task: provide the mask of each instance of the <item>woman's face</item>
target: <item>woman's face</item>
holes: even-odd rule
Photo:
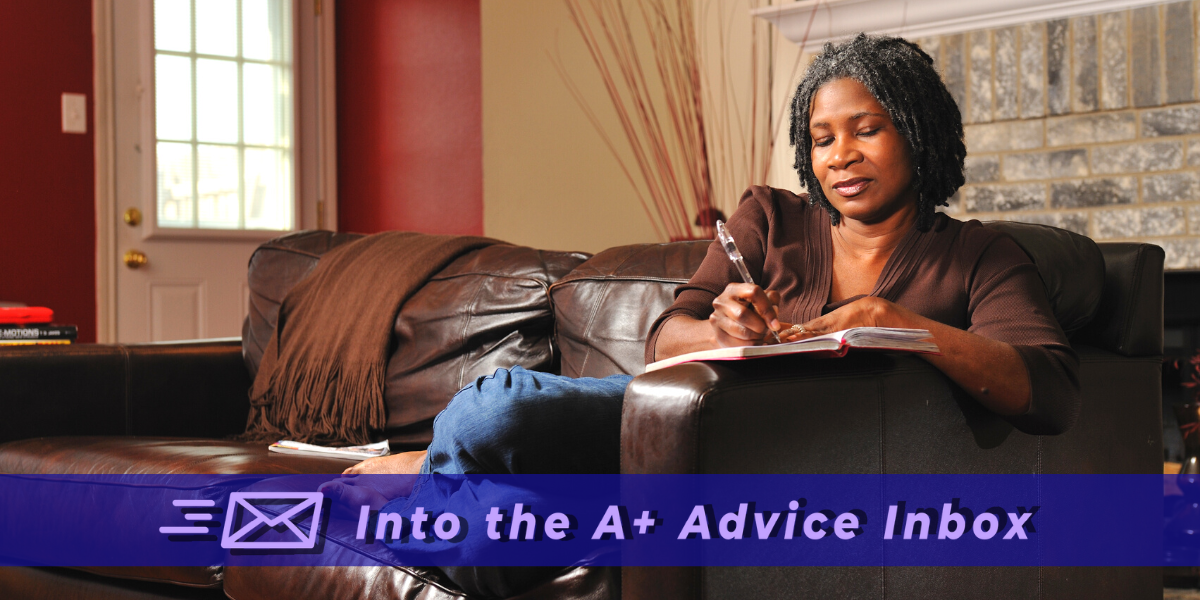
[[[813,171],[826,197],[844,218],[866,223],[879,223],[901,212],[915,214],[917,195],[912,188],[913,168],[906,140],[897,130],[886,111],[864,85],[853,79],[843,78],[831,81],[822,86],[814,96],[809,125],[812,142],[811,154]]]

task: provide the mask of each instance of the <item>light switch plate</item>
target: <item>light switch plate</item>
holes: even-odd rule
[[[62,107],[62,129],[63,133],[87,134],[87,121],[86,94],[63,93],[61,101]]]

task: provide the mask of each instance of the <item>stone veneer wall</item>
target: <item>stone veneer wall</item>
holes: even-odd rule
[[[1197,74],[1197,28],[1200,0],[1165,4],[1117,12],[914,40],[934,57],[963,114],[967,149],[967,185],[956,195],[947,211],[959,218],[1003,219],[1055,225],[1104,241],[1135,240],[1160,244],[1165,250],[1168,269],[1200,268],[1200,78]]]

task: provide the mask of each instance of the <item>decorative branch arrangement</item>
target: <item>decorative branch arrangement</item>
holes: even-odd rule
[[[729,50],[738,11],[747,11],[763,3],[756,0],[564,0],[598,70],[634,159],[629,165],[557,55],[551,58],[568,88],[619,163],[661,240],[712,239],[715,221],[734,209],[741,190],[749,185],[765,183],[770,172],[772,153],[786,115],[787,100],[773,113],[769,96],[773,85],[776,37],[766,22],[750,20],[748,64],[734,68]],[[714,41],[710,39],[709,11],[719,10]],[[648,35],[649,49],[635,41],[642,32]],[[800,64],[799,55],[787,81],[794,81]],[[743,105],[738,98],[748,93],[750,99]],[[632,20],[627,5],[635,5]]]

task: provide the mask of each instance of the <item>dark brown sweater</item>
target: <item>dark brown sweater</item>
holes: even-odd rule
[[[1027,366],[1032,389],[1032,406],[1026,414],[1008,419],[1019,428],[1030,433],[1055,433],[1069,428],[1079,411],[1078,360],[1054,316],[1036,267],[1010,236],[983,227],[978,221],[961,222],[939,213],[929,232],[909,231],[888,260],[871,294],[888,300],[928,318],[1014,346]],[[784,190],[756,186],[747,190],[727,225],[757,283],[781,294],[780,320],[800,324],[861,297],[829,303],[832,278],[832,245],[830,216],[821,206],[809,206],[806,199]],[[646,360],[652,362],[659,333],[665,320],[680,315],[706,320],[712,311],[712,302],[730,282],[742,280],[719,244],[713,242],[700,268],[688,283],[677,289],[675,302],[653,323],[647,343]]]

